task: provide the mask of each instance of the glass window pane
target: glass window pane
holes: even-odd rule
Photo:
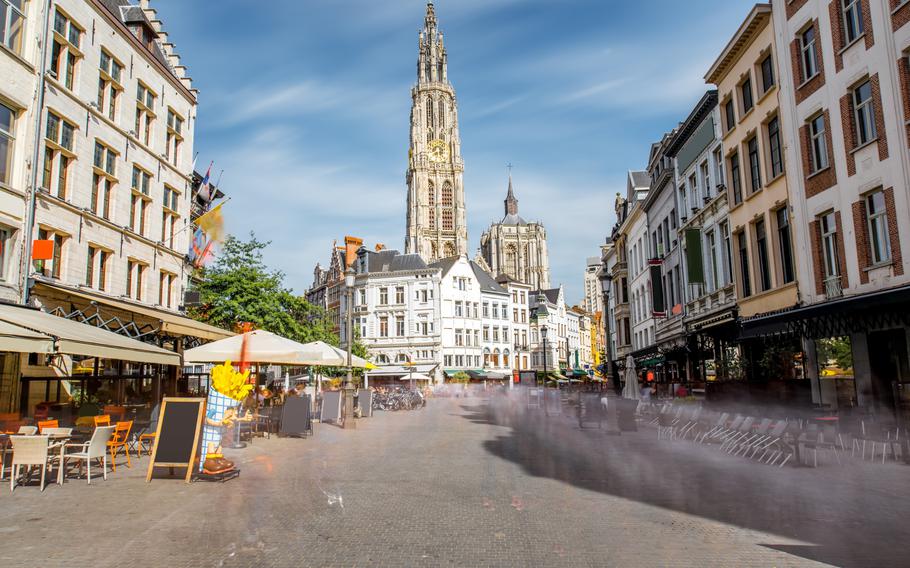
[[[16,113],[10,108],[0,103],[0,131],[12,134],[13,126],[13,121]]]

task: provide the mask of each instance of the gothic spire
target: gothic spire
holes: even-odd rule
[[[432,1],[427,1],[427,10],[425,20],[425,30],[430,31],[435,30],[437,23],[434,6]]]
[[[512,176],[510,171],[509,178],[508,189],[507,196],[504,202],[505,206],[505,213],[508,217],[508,215],[518,215],[518,201],[515,197],[513,190]]]

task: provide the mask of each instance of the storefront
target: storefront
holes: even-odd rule
[[[910,350],[910,285],[861,295],[846,297],[818,304],[751,318],[742,322],[742,337],[751,343],[762,342],[768,345],[797,345],[801,351],[799,360],[787,363],[795,369],[786,370],[794,375],[800,374],[811,385],[811,403],[822,408],[848,411],[855,407],[862,408],[864,413],[893,417],[906,422],[910,413],[910,367],[907,360]],[[751,361],[750,366],[758,365],[762,361]],[[771,359],[765,354],[764,361]]]

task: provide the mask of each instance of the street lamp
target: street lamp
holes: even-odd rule
[[[610,323],[609,297],[612,281],[612,276],[607,270],[606,264],[603,264],[599,278],[601,285],[604,305],[602,315],[604,323],[605,343],[605,355],[604,368],[607,374],[611,374],[612,368],[612,347]]]
[[[353,306],[355,275],[356,275],[353,266],[349,266],[345,273],[344,283],[346,288],[347,310],[346,324],[347,354],[347,373],[344,385],[344,416],[343,427],[347,429],[355,427],[354,418],[354,391],[352,367],[353,331]]]
[[[548,328],[546,324],[549,313],[547,308],[545,295],[541,291],[538,297],[538,308],[537,306],[536,316],[541,335],[543,347],[543,365],[544,369],[543,388],[546,388],[546,382],[548,369],[547,368],[548,348],[547,344]]]

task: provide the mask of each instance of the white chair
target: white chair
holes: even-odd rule
[[[10,437],[13,449],[11,468],[10,485],[11,492],[14,490],[20,466],[26,466],[29,476],[33,466],[41,467],[41,490],[44,491],[49,452],[49,437],[45,435],[34,435],[28,436],[16,435]]]
[[[100,426],[96,428],[90,441],[83,444],[67,444],[65,448],[80,448],[83,450],[70,453],[64,453],[63,460],[58,473],[58,483],[62,484],[63,482],[66,460],[72,459],[81,460],[86,463],[87,471],[87,478],[89,485],[91,482],[91,460],[96,459],[101,459],[103,468],[103,477],[106,481],[107,469],[107,444],[113,435],[116,426]]]
[[[20,426],[18,430],[18,435],[27,435],[29,436],[37,434],[38,430],[37,426]]]
[[[42,433],[51,437],[58,436],[69,436],[72,434],[73,428],[67,427],[57,427],[53,428],[45,428]]]

